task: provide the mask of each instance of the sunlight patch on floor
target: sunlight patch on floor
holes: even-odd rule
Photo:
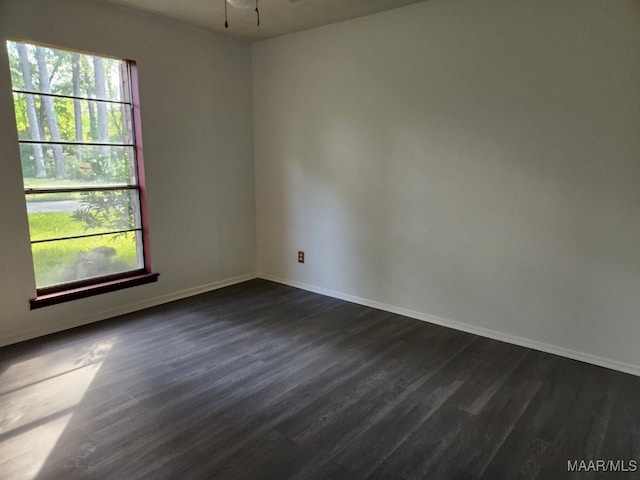
[[[36,477],[72,418],[75,408],[81,401],[101,367],[116,338],[114,338],[87,346],[79,346],[47,352],[41,355],[10,366],[0,377],[0,470],[3,480],[31,480]]]
[[[0,471],[2,471],[2,478],[6,480],[28,480],[36,478],[47,458],[65,429],[73,414],[68,414],[47,422],[42,425],[32,428],[5,441],[0,443],[0,458],[6,459],[0,462]]]

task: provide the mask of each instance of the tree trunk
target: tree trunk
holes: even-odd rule
[[[50,136],[52,142],[60,142],[60,137],[57,116],[54,105],[53,98],[48,96],[42,96],[42,103],[44,104]],[[36,59],[38,64],[38,68],[40,84],[40,91],[43,93],[51,93],[50,84],[44,50],[42,47],[36,47]],[[52,145],[56,170],[56,178],[61,179],[66,178],[66,173],[64,155],[61,145]]]
[[[132,112],[130,106],[122,104],[121,113],[122,133],[123,143],[131,144],[133,143],[131,118]],[[120,95],[120,99],[124,101],[129,101],[129,85],[127,84],[128,76],[127,65],[122,61],[120,75],[120,82],[118,82]]]
[[[73,97],[79,97],[80,95],[80,67],[79,62],[80,54],[74,53],[72,56],[72,75]],[[83,137],[82,114],[80,99],[74,98],[74,108],[75,130],[75,140],[82,143]]]
[[[97,134],[96,118],[95,107],[95,102],[87,99],[87,105],[89,116],[89,128],[88,141],[95,141]],[[91,76],[88,71],[88,64],[85,64],[84,67],[83,77],[84,85],[86,89],[88,98],[95,94],[95,84],[94,80]]]
[[[105,102],[96,102],[97,108],[97,130],[98,142],[103,143],[108,143],[109,141],[108,123],[107,106]],[[93,61],[94,65],[95,85],[96,98],[101,99],[106,99],[106,94],[104,68],[102,58],[94,57]],[[100,155],[107,157],[109,154],[109,147],[103,146],[99,148]]]
[[[31,67],[28,58],[26,47],[24,44],[17,43],[16,46],[18,52],[24,83],[24,87],[26,91],[34,91],[33,87]],[[32,139],[39,142],[41,138],[34,97],[29,94],[25,95],[27,107],[27,114],[29,122],[29,129]],[[44,161],[43,150],[41,144],[33,144],[34,166],[35,176],[38,178],[46,178],[46,169]]]
[[[72,79],[73,97],[79,97],[81,92],[80,84],[81,84],[79,59],[81,54],[75,53],[72,56]],[[75,139],[78,143],[83,141],[83,134],[82,113],[81,102],[78,98],[74,98],[74,110],[75,132]],[[79,162],[83,161],[83,147],[77,147],[76,152],[76,157]]]

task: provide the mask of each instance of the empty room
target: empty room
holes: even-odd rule
[[[640,6],[639,0],[0,0],[0,480],[100,479],[516,479],[607,478],[640,479]]]

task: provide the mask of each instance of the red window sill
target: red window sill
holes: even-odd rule
[[[96,284],[74,288],[53,293],[42,294],[30,300],[30,309],[34,309],[66,302],[110,292],[145,284],[156,282],[159,275],[158,273],[145,273],[138,275],[117,279]]]

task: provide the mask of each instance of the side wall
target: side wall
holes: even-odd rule
[[[0,159],[2,166],[0,179],[0,345],[8,344],[206,290],[226,283],[255,276],[255,219],[250,46],[174,22],[109,5],[78,0],[0,0]],[[149,196],[150,236],[154,271],[161,273],[157,283],[29,312],[28,299],[35,294],[26,214],[13,112],[10,79],[5,47],[5,39],[21,39],[136,60],[139,71],[146,172]]]
[[[257,43],[252,46],[259,275],[269,278],[467,330],[640,374],[640,5],[636,0],[432,0],[384,13]],[[297,264],[296,250],[306,250],[306,264]]]

